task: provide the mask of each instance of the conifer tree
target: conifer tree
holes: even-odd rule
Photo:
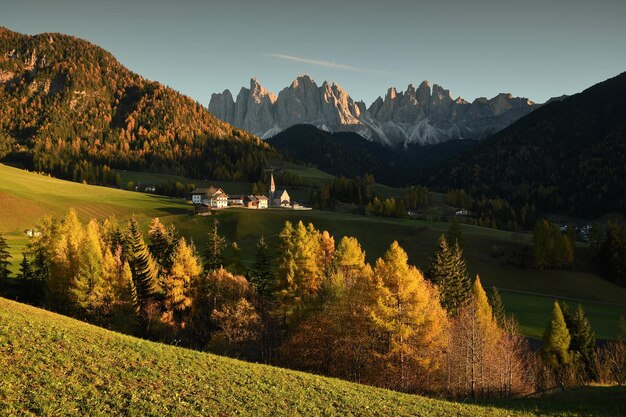
[[[226,246],[226,239],[219,234],[217,221],[214,221],[212,230],[208,233],[207,248],[205,255],[204,269],[208,272],[221,268],[224,264],[224,258],[223,253]]]
[[[343,275],[343,278],[348,285],[352,285],[360,272],[365,266],[365,253],[362,249],[357,239],[353,237],[344,236],[340,241],[335,252],[335,262],[337,270]]]
[[[245,275],[246,272],[245,267],[241,262],[240,258],[241,256],[241,250],[239,246],[235,241],[230,246],[230,254],[228,264],[228,270],[234,274],[239,275]]]
[[[19,272],[17,276],[19,284],[22,289],[21,293],[24,300],[29,303],[36,306],[40,306],[43,301],[44,291],[43,282],[39,280],[34,272],[25,252],[23,255],[23,259],[20,264]]]
[[[181,238],[178,242],[172,255],[171,264],[171,269],[165,281],[166,290],[165,297],[165,304],[167,312],[176,324],[180,325],[184,323],[192,305],[192,286],[193,282],[201,273],[201,267],[199,261],[194,253],[192,245],[188,245],[185,239]]]
[[[10,267],[10,260],[11,256],[8,250],[9,247],[2,233],[0,233],[0,287],[6,281],[10,274],[9,265]]]
[[[148,246],[153,257],[163,269],[168,270],[171,266],[171,257],[176,245],[175,244],[174,237],[171,230],[169,230],[161,223],[159,218],[153,218],[149,230],[149,236],[151,241]]]
[[[87,312],[89,314],[95,314],[97,309],[101,307],[104,302],[103,264],[102,250],[98,226],[96,221],[92,220],[88,225],[80,244],[79,261],[79,266],[77,274],[71,282],[69,290],[71,298],[76,307]]]
[[[468,297],[471,284],[461,250],[458,244],[450,248],[444,235],[440,235],[437,248],[432,258],[427,274],[428,279],[439,287],[441,298],[441,304],[448,312],[452,316],[456,315],[460,306]]]
[[[596,342],[594,333],[584,311],[583,307],[579,304],[568,326],[571,338],[570,345],[570,350],[576,357],[583,367],[586,379],[593,378],[593,356]]]
[[[377,328],[382,333],[385,346],[380,378],[389,380],[391,385],[401,390],[407,390],[419,384],[419,380],[427,376],[431,369],[436,369],[440,364],[441,354],[447,342],[445,332],[447,321],[445,313],[438,302],[437,292],[424,278],[420,271],[413,266],[408,265],[408,255],[397,243],[394,241],[383,257],[377,260],[374,273],[378,295],[377,303],[371,313]]]
[[[569,349],[571,338],[559,303],[555,301],[553,310],[550,321],[543,335],[543,345],[541,353],[543,359],[552,369],[558,373],[570,362],[570,358]]]
[[[57,311],[69,313],[75,306],[75,300],[71,297],[71,290],[72,284],[77,278],[81,264],[80,260],[81,256],[81,245],[83,241],[84,230],[74,209],[70,209],[59,226],[58,231],[58,238],[52,242],[53,248],[52,259],[50,263],[50,276],[47,282],[47,288],[48,302],[51,307]]]
[[[138,306],[144,307],[157,295],[160,290],[158,283],[159,281],[159,274],[158,267],[145,243],[136,218],[133,216],[129,222],[127,228],[127,235],[126,239],[127,245],[127,256],[133,279],[133,284],[135,288]]]
[[[275,286],[275,276],[272,265],[272,258],[268,244],[262,235],[258,242],[256,251],[255,260],[249,272],[250,282],[260,299],[264,301],[271,299]]]
[[[494,317],[499,326],[503,327],[507,318],[502,299],[498,289],[494,287],[489,300],[492,308]]]
[[[457,218],[453,217],[446,235],[446,239],[449,247],[454,247],[457,242],[462,249],[464,245],[464,239],[461,227],[459,222]]]

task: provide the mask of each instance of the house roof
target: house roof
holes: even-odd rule
[[[269,200],[269,198],[263,195],[254,195],[256,196],[252,196],[254,197],[258,200]]]
[[[211,186],[208,188],[198,188],[194,189],[191,193],[193,195],[201,194],[202,195],[208,195],[212,196],[218,193],[225,194],[226,196],[226,194],[223,190],[223,189]]]

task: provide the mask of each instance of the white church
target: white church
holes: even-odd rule
[[[276,192],[276,188],[274,179],[271,173],[270,183],[269,196],[270,206],[274,207],[278,207],[289,208],[291,205],[291,199],[286,189],[283,189]]]

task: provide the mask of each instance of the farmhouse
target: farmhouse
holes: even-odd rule
[[[228,206],[228,195],[220,188],[216,188],[211,186],[210,188],[200,188],[196,189],[191,192],[192,202],[195,205],[204,205],[213,208],[224,208]]]

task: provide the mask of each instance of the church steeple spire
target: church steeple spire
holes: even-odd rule
[[[270,186],[270,187],[269,191],[272,196],[275,192],[275,181],[274,183],[273,173],[271,173]]]

